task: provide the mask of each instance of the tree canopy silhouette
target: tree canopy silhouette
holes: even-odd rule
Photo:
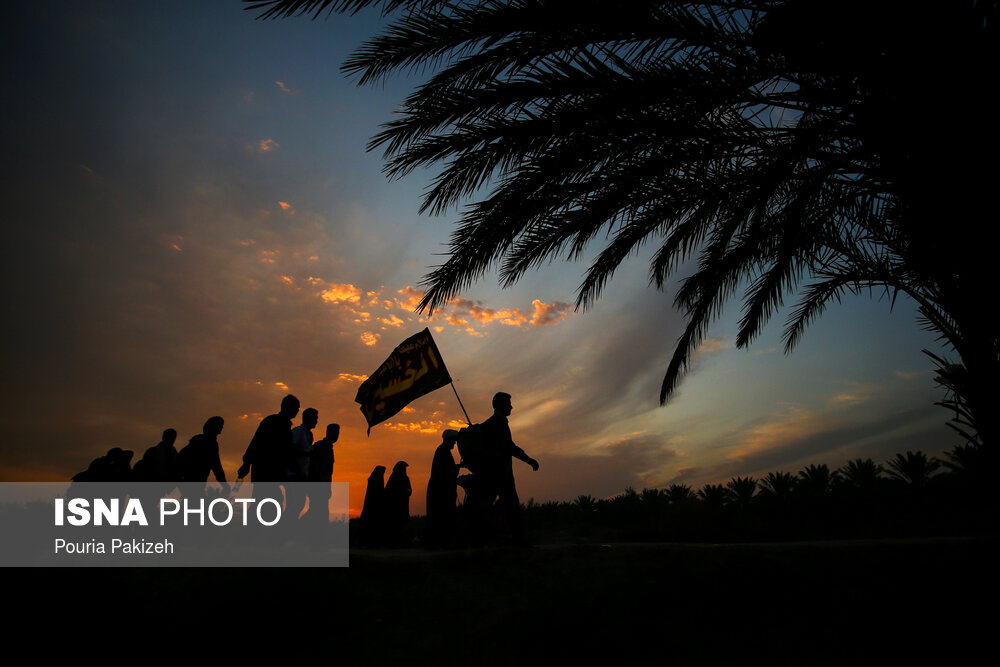
[[[385,150],[387,175],[400,178],[418,167],[441,164],[420,209],[436,214],[471,198],[450,241],[449,257],[425,277],[426,295],[419,308],[432,310],[495,268],[504,287],[553,258],[580,259],[591,246],[600,246],[578,290],[577,307],[591,305],[622,262],[646,244],[654,248],[649,281],[660,289],[683,263],[693,262],[693,272],[682,282],[674,304],[688,317],[661,385],[661,403],[675,388],[710,323],[733,296],[743,298],[737,346],[747,346],[786,299],[794,299],[784,330],[785,351],[792,350],[813,318],[847,293],[876,292],[895,300],[900,292],[914,300],[925,325],[957,353],[966,372],[960,391],[972,427],[984,443],[995,441],[1000,345],[986,304],[993,302],[990,232],[998,132],[990,101],[995,86],[997,1],[989,0],[942,1],[917,5],[899,0],[724,0],[719,2],[556,0],[246,0],[265,17],[349,12],[378,5],[390,22],[343,63],[343,70],[364,85],[405,70],[425,71],[425,78],[368,146]]]

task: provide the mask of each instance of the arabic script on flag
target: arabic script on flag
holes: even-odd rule
[[[360,386],[355,399],[367,421],[369,428],[392,417],[415,399],[450,383],[451,379],[429,330],[425,329],[402,342],[370,377]]]

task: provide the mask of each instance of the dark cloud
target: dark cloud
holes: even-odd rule
[[[934,456],[958,443],[952,436],[927,426],[946,419],[945,413],[938,407],[929,405],[878,416],[860,423],[844,424],[831,422],[815,431],[757,451],[735,456],[711,465],[681,468],[671,478],[671,483],[687,483],[699,486],[707,482],[722,483],[737,475],[762,475],[772,471],[796,472],[809,464],[826,464],[835,469],[854,457],[874,458],[877,462],[887,460],[896,453],[907,450],[921,450]]]
[[[520,498],[524,501],[531,497],[540,502],[550,500],[571,500],[580,495],[588,494],[598,498],[609,497],[620,493],[629,487],[639,489],[660,486],[663,480],[659,471],[663,466],[676,460],[677,454],[668,448],[657,437],[641,436],[616,442],[585,455],[545,454],[532,454],[540,461],[540,469],[535,472],[515,461]]]
[[[553,441],[591,443],[609,425],[659,408],[658,395],[670,345],[681,325],[680,317],[670,308],[670,296],[647,288],[634,293],[628,300],[603,302],[588,312],[576,314],[555,326],[537,330],[530,336],[515,336],[483,346],[490,350],[483,360],[490,369],[483,375],[496,374],[515,397],[516,410],[524,414],[544,404],[557,404],[533,422],[529,439],[539,447]]]

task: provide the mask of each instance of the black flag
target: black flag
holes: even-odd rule
[[[369,378],[360,386],[355,399],[367,421],[369,434],[372,427],[392,417],[415,399],[450,383],[451,379],[429,330],[425,328],[401,343]]]

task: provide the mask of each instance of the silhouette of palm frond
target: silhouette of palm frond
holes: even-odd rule
[[[748,506],[752,501],[756,493],[758,485],[757,481],[752,476],[742,477],[737,476],[733,478],[727,483],[726,487],[733,502],[742,506]]]
[[[656,488],[644,488],[640,494],[640,498],[643,504],[648,507],[656,507],[660,505],[661,501],[665,500],[665,496],[661,490]]]
[[[420,310],[432,311],[495,268],[505,287],[552,259],[593,257],[577,292],[577,307],[592,305],[623,261],[645,247],[653,249],[648,281],[661,289],[681,265],[694,266],[676,294],[675,305],[687,318],[661,384],[661,404],[673,392],[710,324],[730,298],[742,293],[743,308],[735,343],[746,347],[789,297],[797,299],[784,328],[785,351],[793,349],[809,323],[847,293],[876,292],[894,302],[901,293],[916,302],[922,323],[956,351],[970,377],[962,386],[974,426],[985,442],[996,438],[1000,339],[985,305],[993,301],[991,226],[995,169],[986,168],[1000,149],[989,85],[998,56],[996,1],[938,2],[926,8],[901,1],[872,3],[861,0],[750,0],[711,2],[640,0],[611,6],[598,0],[449,0],[247,0],[265,18],[380,8],[391,22],[350,56],[341,69],[367,85],[395,72],[418,71],[426,77],[368,146],[384,150],[387,174],[396,179],[424,166],[443,165],[424,196],[421,210],[438,214],[472,197],[451,237],[447,259],[426,276]],[[933,97],[933,81],[947,81],[949,107],[962,109],[961,123],[937,123],[922,111]]]
[[[998,469],[1000,471],[1000,461],[995,451],[982,445],[971,443],[955,446],[952,450],[944,452],[945,460],[941,463],[947,470],[948,478],[957,482],[968,489],[986,493],[984,497],[994,497]]]
[[[876,487],[883,478],[884,469],[881,465],[876,464],[872,458],[863,459],[859,458],[850,461],[838,471],[841,485],[851,488],[863,490],[870,490]]]
[[[765,497],[777,500],[787,499],[791,494],[795,487],[796,483],[796,479],[791,473],[783,472],[769,472],[766,476],[759,481],[759,495]]]
[[[908,451],[904,454],[898,453],[887,462],[889,476],[912,486],[919,487],[926,486],[933,475],[941,465],[940,461],[929,457],[921,451]]]
[[[831,472],[827,464],[809,464],[798,475],[798,481],[796,485],[796,490],[805,495],[813,497],[819,497],[830,493],[840,476],[839,471]]]
[[[984,467],[984,458],[981,446],[971,443],[959,445],[944,453],[947,460],[942,463],[952,474],[963,476],[970,476],[982,474]]]
[[[597,504],[595,499],[589,495],[579,495],[573,504],[580,512],[586,516],[591,514],[596,510]]]
[[[720,484],[712,484],[708,483],[698,491],[698,498],[703,502],[711,509],[716,510],[722,508],[729,499],[729,492],[727,488]]]
[[[682,484],[672,484],[664,491],[664,495],[668,502],[673,505],[681,505],[689,503],[697,497],[694,491],[690,486]]]
[[[945,397],[936,404],[954,412],[954,417],[946,424],[964,438],[968,444],[982,444],[981,436],[982,428],[976,423],[977,419],[972,403],[977,392],[969,384],[973,381],[964,365],[953,363],[927,350],[922,351],[934,361],[936,366],[935,381],[945,392]]]
[[[635,507],[640,503],[641,499],[639,494],[633,487],[629,486],[624,491],[624,492],[614,497],[613,502],[620,506],[631,507]]]

